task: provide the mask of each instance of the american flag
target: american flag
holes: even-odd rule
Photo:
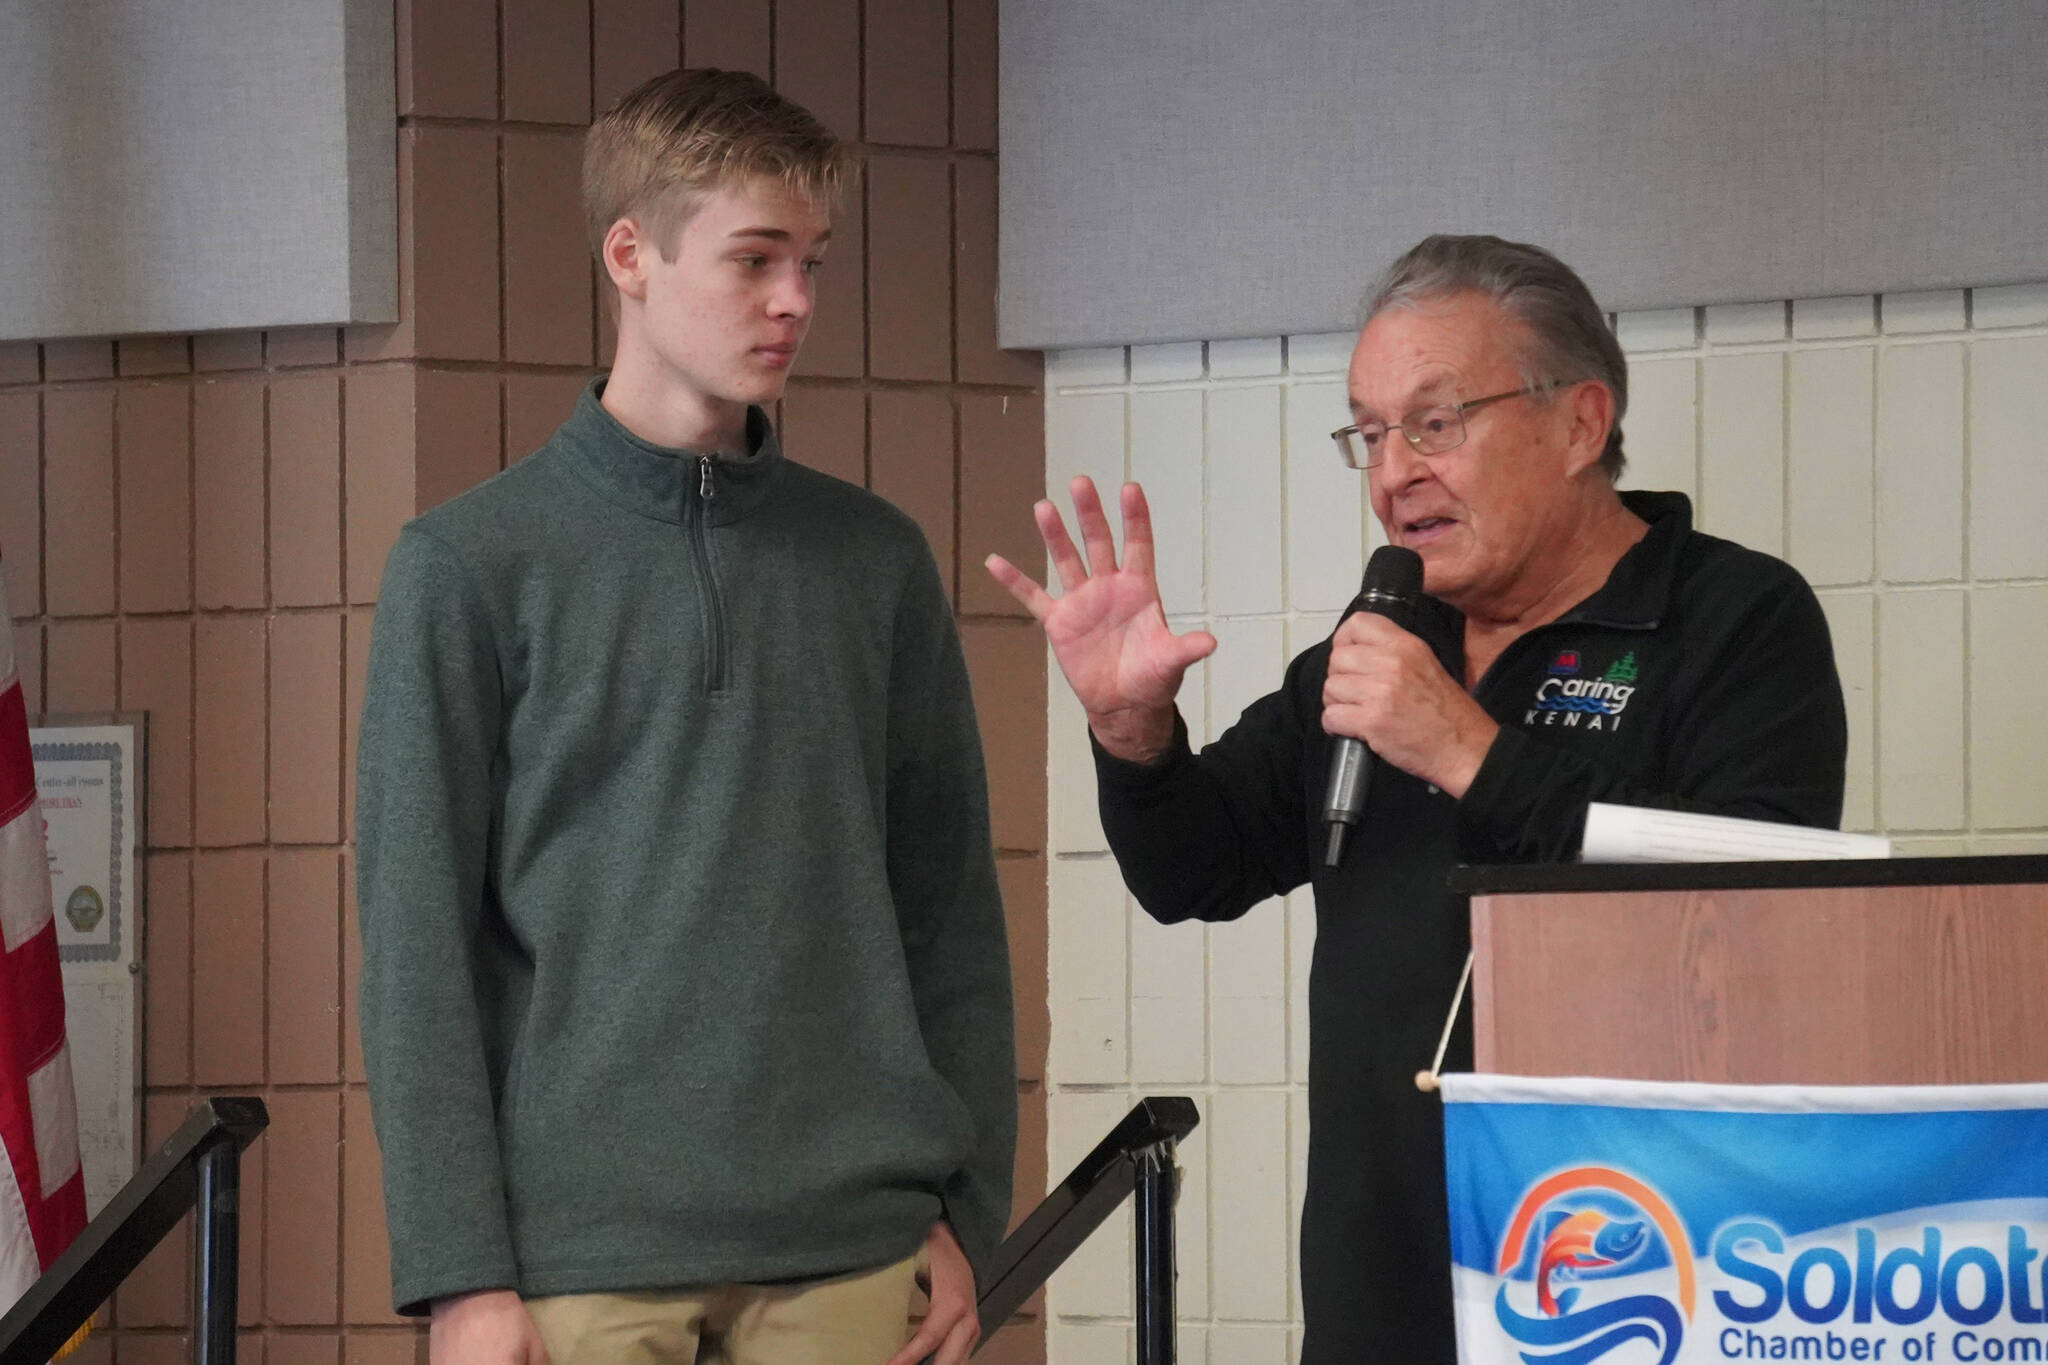
[[[76,1114],[47,859],[28,734],[23,691],[14,660],[10,622],[0,586],[0,1314],[17,1301],[85,1225],[85,1203]]]

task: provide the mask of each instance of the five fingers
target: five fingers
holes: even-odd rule
[[[1117,548],[1096,488],[1087,476],[1076,476],[1069,487],[1082,540],[1081,548],[1076,546],[1057,507],[1049,500],[1041,500],[1033,506],[1033,517],[1062,590],[1071,593],[1093,577],[1118,572]],[[1139,486],[1125,483],[1120,491],[1120,510],[1124,523],[1124,570],[1149,575],[1153,564],[1153,546],[1148,506]],[[999,555],[990,555],[984,562],[990,573],[1036,618],[1042,619],[1054,600],[1036,580]]]

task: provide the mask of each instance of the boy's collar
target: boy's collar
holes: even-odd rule
[[[561,431],[579,474],[610,501],[642,515],[676,523],[684,520],[694,501],[703,501],[704,469],[696,462],[710,458],[711,497],[700,508],[707,523],[714,526],[734,523],[763,505],[780,483],[784,467],[778,440],[766,413],[758,407],[747,408],[746,452],[663,447],[637,436],[601,404],[606,375],[599,375],[586,387]]]

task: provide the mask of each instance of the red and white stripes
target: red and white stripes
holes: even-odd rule
[[[21,685],[14,662],[4,591],[0,591],[0,1313],[13,1304],[85,1225],[84,1187],[78,1152],[76,1107],[65,1035],[64,1006],[45,849]]]

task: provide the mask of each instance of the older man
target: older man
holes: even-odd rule
[[[1128,885],[1158,920],[1224,919],[1311,882],[1319,921],[1311,978],[1310,1169],[1301,1231],[1306,1365],[1453,1360],[1440,1108],[1410,1083],[1428,1060],[1469,945],[1466,903],[1445,888],[1452,864],[1571,859],[1591,800],[1827,825],[1840,819],[1847,727],[1824,618],[1809,587],[1783,562],[1693,530],[1683,494],[1618,492],[1626,364],[1585,284],[1547,251],[1490,237],[1430,237],[1394,263],[1372,296],[1348,374],[1353,424],[1334,434],[1342,454],[1368,475],[1371,503],[1389,541],[1421,556],[1424,593],[1408,630],[1377,614],[1352,614],[1214,743],[1193,754],[1173,701],[1184,671],[1216,647],[1207,632],[1171,633],[1157,592],[1144,494],[1125,485],[1121,566],[1093,485],[1078,478],[1072,488],[1086,562],[1050,502],[1034,512],[1064,594],[1057,598],[1000,558],[988,567],[1040,620],[1095,740],[1103,824]],[[1333,736],[1356,737],[1379,757],[1358,832],[1337,867],[1325,867],[1321,799]],[[1600,710],[1560,708],[1564,694],[1599,693]],[[1450,1064],[1470,1065],[1470,1034],[1460,1027]],[[1558,677],[1612,685],[1565,689]]]

